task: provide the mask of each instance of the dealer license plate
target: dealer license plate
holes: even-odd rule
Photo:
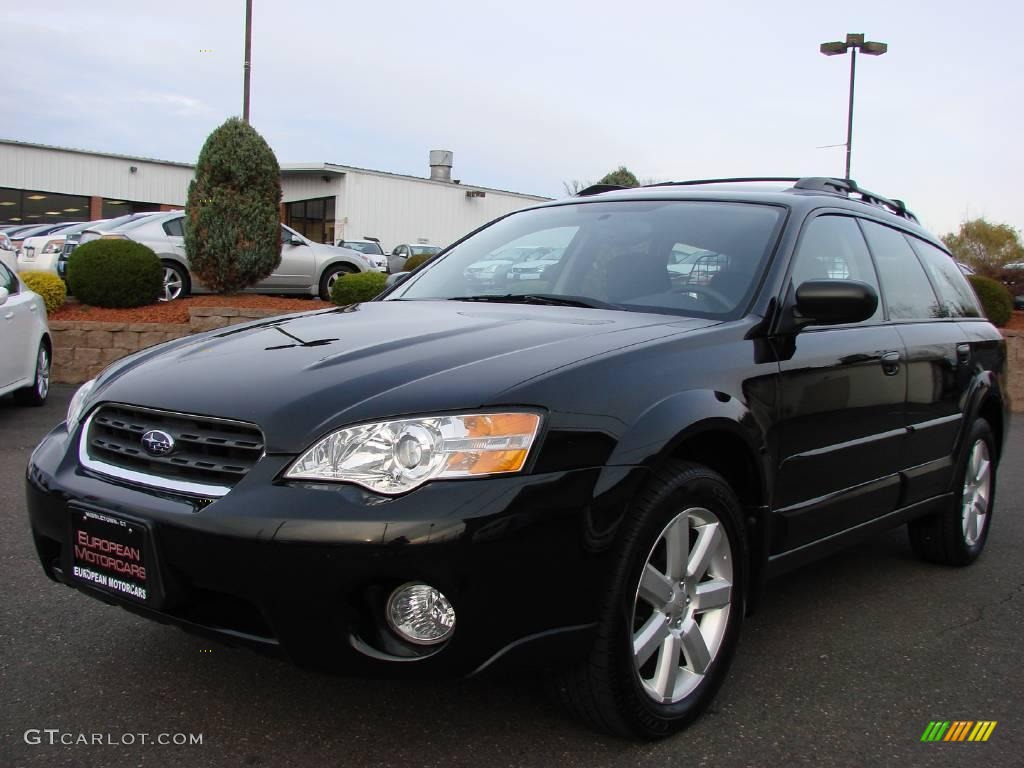
[[[152,597],[153,577],[147,570],[148,530],[140,524],[105,512],[91,510],[73,509],[72,514],[72,553],[71,572],[74,579],[78,582],[136,602],[147,603]]]

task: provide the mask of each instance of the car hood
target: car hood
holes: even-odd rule
[[[713,325],[713,321],[637,313],[547,306],[478,304],[448,301],[367,302],[350,308],[276,318],[186,338],[144,352],[111,367],[99,380],[90,403],[105,401],[253,422],[263,429],[269,453],[298,453],[321,435],[348,424],[403,415],[477,408],[492,405],[545,405],[541,403],[517,403],[509,391],[522,382],[620,348]]]

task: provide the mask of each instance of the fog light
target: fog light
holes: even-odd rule
[[[455,624],[455,612],[447,598],[436,588],[420,583],[407,583],[394,590],[388,600],[386,609],[387,621],[392,630],[405,640],[418,645],[433,645],[447,640],[452,634]]]

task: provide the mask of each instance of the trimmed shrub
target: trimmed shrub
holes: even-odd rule
[[[109,308],[126,308],[154,304],[163,293],[163,269],[154,251],[143,245],[129,240],[109,239],[99,239],[79,246],[71,253],[67,263],[67,280],[68,288],[78,300],[85,304]]]
[[[34,271],[25,271],[19,275],[28,288],[43,297],[48,315],[53,313],[65,304],[67,296],[67,289],[65,283],[58,276],[48,272]]]
[[[421,253],[423,254],[414,254],[407,259],[403,267],[402,271],[411,271],[422,264],[430,260],[435,254]]]
[[[968,279],[979,299],[986,317],[995,325],[1000,327],[1005,325],[1012,318],[1013,306],[1013,299],[1007,287],[993,279],[978,275],[969,275]]]
[[[233,293],[255,284],[272,274],[281,261],[281,232],[279,208],[281,198],[280,169],[275,155],[261,135],[239,118],[231,118],[210,134],[199,155],[195,178],[189,185],[184,224],[185,244],[191,270],[210,290],[220,293]]]
[[[387,277],[384,273],[370,271],[361,273],[347,274],[338,278],[333,285],[331,293],[332,303],[343,306],[373,299],[383,291]]]

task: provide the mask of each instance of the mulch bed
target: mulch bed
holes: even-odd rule
[[[1024,331],[1024,311],[1014,311],[1010,320],[1004,327],[1004,330]]]
[[[249,294],[211,295],[197,296],[130,309],[109,309],[90,306],[71,301],[48,317],[52,321],[85,321],[143,323],[149,322],[167,324],[189,322],[189,307],[222,307],[279,310],[283,313],[309,311],[330,308],[331,304],[312,298],[286,298]]]

